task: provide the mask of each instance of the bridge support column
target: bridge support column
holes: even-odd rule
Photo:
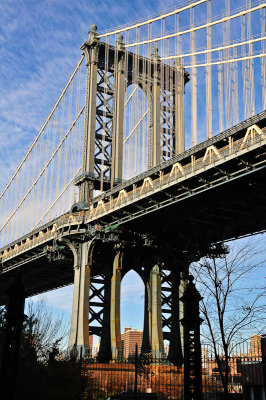
[[[71,351],[74,347],[77,351],[77,356],[79,356],[81,347],[83,356],[88,357],[89,355],[89,291],[90,285],[91,267],[88,263],[88,258],[91,245],[92,247],[92,242],[79,244],[77,262],[74,266],[74,284],[73,299],[72,314],[70,335],[68,347]]]
[[[121,282],[121,276],[122,260],[123,254],[119,251],[115,256],[113,268],[113,274],[111,284],[111,308],[110,312],[111,316],[111,340],[112,358],[117,359],[122,357],[121,329],[120,324],[120,304]]]
[[[162,357],[163,351],[163,342],[162,321],[161,298],[161,277],[159,265],[155,265],[152,269],[150,275],[151,299],[151,346],[153,357],[158,358]]]

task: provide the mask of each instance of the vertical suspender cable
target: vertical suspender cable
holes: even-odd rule
[[[224,109],[223,92],[224,88],[223,87],[223,66],[222,64],[218,64],[218,94],[219,114],[219,132],[222,132],[224,129],[224,115],[223,111]],[[222,60],[222,51],[219,51],[219,59]]]
[[[247,90],[247,79],[246,74],[247,64],[247,60],[243,60],[242,63],[242,79],[243,85],[242,83],[243,91],[243,97],[242,95],[244,106],[244,118],[247,118],[248,113],[247,110],[248,105]],[[246,33],[246,29],[245,20],[246,16],[244,15],[242,16],[241,17],[241,41],[243,42],[245,39]],[[241,54],[242,52],[242,57],[245,57],[246,55],[246,49],[245,45],[242,45]]]
[[[265,57],[261,57],[261,76],[262,96],[262,102],[263,108],[265,111],[266,107],[266,59]],[[263,8],[260,12],[261,32],[261,36],[264,37],[265,37],[265,8]],[[261,51],[263,53],[265,53],[266,47],[266,40],[263,40],[261,46],[262,46]]]
[[[224,98],[225,102],[225,120],[226,128],[227,128],[232,125],[231,112],[232,105],[231,102],[231,76],[230,72],[231,68],[231,66],[229,63],[224,65],[224,90],[225,94]],[[227,20],[224,24],[223,40],[224,44],[230,42],[230,20]],[[226,16],[229,17],[230,13],[230,0],[226,0]],[[230,56],[230,50],[225,48],[224,53],[224,58],[225,60],[229,60]]]
[[[249,116],[254,115],[254,110],[255,106],[254,101],[254,88],[253,75],[254,61],[255,60],[252,59],[248,60],[249,68],[248,67],[249,73],[249,78],[248,76],[249,84]],[[252,35],[251,18],[252,14],[250,13],[248,14],[247,15],[247,39],[250,39]],[[251,42],[248,49],[249,55],[253,55],[253,45]],[[251,0],[246,0],[246,2],[247,8],[251,7]]]
[[[239,110],[238,91],[238,62],[235,62],[231,65],[233,65],[233,94],[234,98],[233,109],[233,117],[232,115],[233,120],[233,124],[237,124],[239,121]],[[233,51],[233,58],[236,59],[237,57],[237,48],[234,48]]]
[[[165,85],[164,86],[165,80],[165,69],[163,63],[161,63],[160,73],[159,78],[160,76],[161,97],[160,106],[160,117],[163,118],[165,127],[165,133],[160,129],[161,138],[162,140],[162,144],[160,148],[160,159],[163,160],[167,157],[168,141],[168,129],[167,124],[168,120],[167,115],[167,109],[166,107],[164,111],[164,105],[165,107],[167,102],[165,97],[167,91]],[[158,52],[163,58],[167,55],[165,53],[166,49],[166,40],[164,40],[160,41],[161,54]],[[161,19],[161,37],[165,37],[165,19]],[[163,151],[164,152],[165,151],[166,156],[164,157]]]
[[[98,141],[96,138],[96,144],[97,142],[101,143],[101,156],[100,179],[100,190],[102,193],[103,188],[105,168],[104,161],[107,155],[105,149],[106,144],[105,140],[106,136],[106,132],[110,127],[112,138],[112,150],[109,151],[114,151],[115,141],[115,103],[114,99],[116,98],[116,84],[117,74],[116,70],[117,60],[117,47],[115,47],[113,78],[112,76],[112,72],[109,73],[109,37],[108,41],[105,46],[104,65],[103,78],[103,84],[104,90],[102,94],[98,94],[101,96],[102,108],[103,114],[101,118],[100,118],[102,125],[101,129],[99,130],[101,137]],[[109,95],[107,92],[109,86],[112,86],[113,92],[111,104],[108,103]],[[106,122],[110,120],[107,116],[107,112],[109,112],[109,106],[112,106],[110,111],[113,115],[112,119],[111,126]],[[109,176],[111,187],[113,187],[113,175],[112,171],[113,167],[112,165],[110,166],[111,170]],[[98,123],[96,120],[96,124]],[[97,132],[97,125],[96,130]]]
[[[123,144],[123,166],[122,179],[124,180],[126,179],[127,163],[127,145],[125,144]],[[128,79],[128,72],[127,68],[128,56],[128,50],[125,50],[125,79],[126,83],[125,90],[125,101],[126,101],[128,93],[128,85],[127,87]],[[127,111],[128,109],[127,104],[124,108],[124,113],[123,132],[123,142],[125,138],[127,130],[127,118],[128,114]],[[128,31],[125,35],[124,39],[125,45],[128,41],[127,36],[128,38]]]
[[[209,66],[206,66],[206,111],[207,133],[207,139],[209,139],[212,135],[212,92],[211,65],[207,65]],[[207,27],[207,50],[211,49],[211,27]],[[207,22],[211,22],[211,0],[208,0],[207,5]],[[206,57],[206,63],[209,64],[211,63],[211,52],[207,52]]]
[[[192,125],[192,146],[195,146],[197,143],[197,69],[196,67],[192,67],[191,80],[191,103]],[[191,53],[195,53],[195,33],[193,30],[190,34],[190,49]],[[194,27],[194,7],[190,9],[190,28]],[[192,54],[191,59],[191,64],[194,65],[196,64],[196,56]]]
[[[174,63],[170,62],[169,63],[169,67],[168,65],[170,83],[169,84],[169,96],[168,100],[169,106],[169,114],[170,134],[170,158],[177,153],[175,151],[176,145],[175,147],[176,141],[176,128],[174,125],[175,102],[174,83],[174,68],[172,64]],[[168,54],[169,56],[170,49],[168,44]]]
[[[249,86],[249,108],[248,117],[255,114],[255,103],[254,82],[254,59],[249,59],[251,60],[247,60],[247,61],[249,68],[248,67],[249,74],[248,78]],[[247,17],[247,39],[249,40],[252,36],[252,28],[251,21],[252,13],[248,13],[246,17]],[[253,44],[249,42],[249,55],[253,55]],[[251,0],[246,0],[246,4],[247,8],[251,8]]]

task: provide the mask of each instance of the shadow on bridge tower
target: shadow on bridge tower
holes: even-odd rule
[[[137,56],[127,50],[124,44],[122,35],[117,36],[115,46],[100,41],[96,25],[92,25],[88,40],[81,47],[86,59],[87,76],[86,81],[85,115],[81,174],[76,179],[75,183],[79,188],[79,202],[72,206],[72,212],[79,211],[89,205],[96,190],[105,191],[122,182],[123,176],[123,146],[125,94],[128,87],[133,84],[141,87],[146,96],[149,110],[147,133],[148,138],[147,161],[148,168],[154,167],[169,157],[184,151],[184,88],[188,78],[180,61],[175,62],[174,66],[162,63],[157,48],[153,48],[151,57]],[[113,243],[106,243],[95,239],[89,242],[68,243],[74,255],[74,284],[73,307],[69,348],[76,348],[78,355],[82,346],[83,355],[89,356],[89,333],[101,337],[98,358],[103,361],[120,358],[122,354],[120,319],[120,303],[121,279],[129,269],[134,269],[142,278],[145,286],[144,325],[142,353],[152,352],[154,357],[162,357],[164,353],[163,339],[169,340],[169,360],[176,364],[182,364],[182,328],[179,321],[182,313],[180,299],[183,292],[184,272],[186,268],[177,264],[165,267],[164,260],[155,248],[147,246],[145,241],[136,245],[131,239],[122,239]],[[138,74],[134,73],[137,67]]]

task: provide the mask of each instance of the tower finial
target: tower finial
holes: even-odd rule
[[[91,32],[96,33],[97,29],[97,25],[95,24],[91,24],[90,28]]]
[[[88,31],[89,37],[88,43],[91,44],[96,40],[97,40],[99,35],[97,31],[97,25],[95,24],[91,24],[90,26],[90,30]]]

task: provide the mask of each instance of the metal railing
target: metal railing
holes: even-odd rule
[[[95,358],[90,358],[79,360],[82,375],[87,378],[88,385],[95,398],[103,394],[107,397],[125,391],[135,391],[156,393],[159,399],[184,399],[184,367],[174,365],[165,359],[157,359],[147,355],[142,357],[132,355],[127,359],[119,359],[108,362],[100,362]],[[261,346],[263,342],[260,336],[256,336],[249,342],[234,345],[228,358],[227,398],[238,399],[262,398],[265,393],[265,378],[266,360]],[[209,400],[224,399],[225,388],[222,379],[226,372],[226,363],[222,347],[217,346],[218,358],[214,354],[213,346],[209,344],[202,344],[202,400]],[[254,393],[261,397],[251,397]]]

